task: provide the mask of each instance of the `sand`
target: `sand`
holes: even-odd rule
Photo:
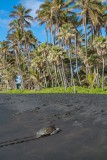
[[[57,127],[61,128],[62,130],[61,132],[55,135],[41,138],[40,139],[8,146],[0,148],[0,160],[107,160],[107,95],[94,95],[72,94],[46,94],[18,95],[0,94],[0,143],[3,141],[13,140],[17,138],[22,138],[22,137],[34,135],[38,129],[53,124]]]

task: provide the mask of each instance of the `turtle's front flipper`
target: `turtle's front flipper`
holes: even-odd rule
[[[61,129],[57,128],[55,128],[57,129],[53,131],[50,135],[53,135],[61,131]]]

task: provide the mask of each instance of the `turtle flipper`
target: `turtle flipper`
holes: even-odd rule
[[[36,138],[40,138],[41,136],[42,135],[36,134]]]

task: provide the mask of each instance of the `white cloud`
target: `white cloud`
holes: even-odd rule
[[[29,14],[34,17],[36,16],[36,11],[39,9],[40,5],[44,2],[42,2],[39,0],[20,0],[20,3],[24,5],[27,10],[28,8],[32,9],[31,13]]]

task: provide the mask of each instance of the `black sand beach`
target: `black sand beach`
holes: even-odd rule
[[[35,134],[37,130],[43,127],[47,126],[51,124],[55,124],[55,126],[61,128],[62,130],[61,132],[55,135],[45,137],[31,141],[8,146],[0,148],[0,160],[107,160],[107,95],[98,95],[66,94],[51,94],[19,95],[15,95],[1,94],[0,97],[0,143],[3,141],[13,140],[17,138],[22,138],[26,136],[30,136]]]

